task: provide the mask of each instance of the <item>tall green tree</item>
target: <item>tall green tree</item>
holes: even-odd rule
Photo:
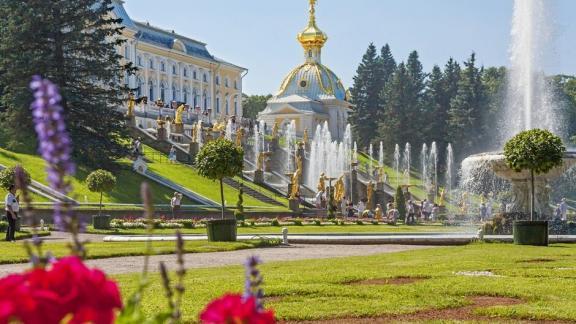
[[[116,159],[125,156],[127,149],[124,143],[127,131],[122,114],[116,110],[126,96],[128,89],[121,85],[121,80],[134,71],[132,65],[123,63],[119,50],[125,42],[121,37],[121,20],[111,18],[112,0],[54,0],[48,1],[40,0],[20,1],[0,0],[0,25],[3,29],[0,35],[0,86],[3,90],[2,101],[2,127],[12,146],[30,146],[34,135],[29,109],[31,99],[28,84],[34,74],[38,74],[55,82],[60,88],[68,129],[75,143],[74,154],[77,161],[92,166],[108,165]]]
[[[267,102],[272,96],[271,94],[265,95],[267,96],[261,95],[250,95],[242,94],[243,104],[242,103],[243,110],[243,116],[247,118],[256,119],[259,112],[263,111],[266,108]]]
[[[363,57],[356,74],[354,78],[354,84],[351,89],[352,101],[355,106],[350,116],[350,122],[356,139],[361,148],[366,147],[374,137],[377,122],[375,116],[379,114],[380,100],[379,96],[383,83],[383,73],[377,53],[376,47],[371,43]]]
[[[405,107],[409,105],[411,101],[409,88],[410,84],[409,76],[405,65],[402,61],[398,66],[392,78],[387,84],[381,95],[384,101],[383,118],[379,120],[379,137],[387,149],[392,149],[396,143],[404,143],[413,129],[404,111]]]
[[[462,76],[458,84],[458,90],[456,95],[451,101],[448,124],[450,141],[458,148],[458,154],[462,156],[471,153],[475,151],[475,146],[483,140],[481,120],[482,109],[485,108],[486,96],[482,78],[483,71],[476,66],[475,53],[464,63],[465,68],[462,72]]]

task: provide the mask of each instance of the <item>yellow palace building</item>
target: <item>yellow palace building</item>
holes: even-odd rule
[[[327,35],[317,27],[315,13],[316,0],[310,0],[309,19],[307,27],[296,37],[304,49],[304,63],[293,69],[284,79],[277,94],[269,100],[265,109],[258,115],[258,119],[264,121],[268,126],[277,123],[283,127],[295,120],[297,133],[301,136],[306,128],[313,134],[317,126],[327,122],[333,138],[341,141],[347,124],[348,115],[352,107],[345,89],[340,79],[328,68],[322,64],[321,59],[322,48],[328,39]]]
[[[113,0],[113,15],[117,18],[121,18],[124,27],[123,34],[127,41],[120,50],[125,59],[133,63],[139,69],[135,76],[125,76],[125,81],[131,88],[136,89],[136,97],[147,96],[151,102],[161,99],[165,104],[174,101],[185,102],[198,111],[210,113],[212,120],[227,116],[242,116],[242,78],[247,73],[246,69],[213,56],[208,50],[205,43],[178,34],[173,31],[156,27],[146,22],[138,22],[131,19],[124,7],[124,0]]]

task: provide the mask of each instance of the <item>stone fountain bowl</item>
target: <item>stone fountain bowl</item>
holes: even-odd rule
[[[506,162],[503,152],[487,152],[468,156],[462,163],[463,166],[471,166],[490,169],[499,177],[507,180],[518,181],[530,180],[530,171],[528,170],[517,172],[509,168]],[[535,180],[538,181],[546,180],[550,181],[560,177],[576,164],[576,151],[572,150],[564,153],[562,165],[553,169],[545,174],[535,174]]]

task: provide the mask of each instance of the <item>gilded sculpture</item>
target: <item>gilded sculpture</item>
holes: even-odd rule
[[[277,138],[279,134],[279,123],[277,122],[275,122],[272,129],[272,136],[273,138]]]
[[[321,173],[319,178],[317,188],[318,192],[324,192],[326,188],[326,186],[325,182],[327,179],[325,173]]]
[[[236,132],[235,144],[238,146],[242,146],[243,139],[245,135],[245,132],[244,128],[240,127],[239,126]]]
[[[372,206],[373,199],[374,193],[374,183],[371,181],[369,181],[367,185],[367,206]]]
[[[134,94],[131,92],[129,93],[128,102],[128,107],[127,116],[131,117],[134,116],[134,109],[136,102]]]
[[[344,198],[345,193],[344,182],[344,177],[343,175],[339,177],[335,184],[334,194],[334,198],[337,203],[340,203]]]
[[[300,179],[302,175],[302,159],[299,155],[296,159],[297,161],[297,168],[292,177],[291,182],[291,190],[290,194],[289,199],[296,199],[299,193],[300,185]]]
[[[177,109],[175,114],[175,118],[174,123],[177,124],[183,124],[183,114],[186,110],[186,108],[184,104],[181,104]]]

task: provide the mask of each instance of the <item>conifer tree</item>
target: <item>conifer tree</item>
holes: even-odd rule
[[[357,74],[354,78],[354,84],[351,89],[352,99],[355,106],[353,111],[350,116],[350,122],[359,146],[362,148],[367,146],[373,138],[377,124],[375,116],[378,114],[379,102],[379,94],[382,88],[382,74],[376,48],[371,42],[357,70]]]
[[[127,132],[122,114],[116,110],[129,90],[119,82],[135,71],[131,64],[124,64],[118,50],[124,42],[120,37],[122,29],[121,20],[111,18],[112,0],[50,0],[11,1],[1,0],[0,5],[0,25],[3,29],[0,35],[0,88],[4,89],[2,100],[2,127],[13,146],[29,146],[34,133],[29,112],[31,96],[27,86],[33,75],[37,74],[50,79],[60,87],[67,126],[75,144],[73,153],[78,161],[93,166],[106,166],[116,159],[124,156],[127,152],[124,142]]]
[[[458,85],[458,92],[451,102],[451,107],[449,113],[449,129],[450,137],[454,146],[459,148],[459,154],[468,154],[474,152],[476,144],[478,144],[482,138],[481,114],[486,102],[484,85],[482,83],[482,70],[476,67],[474,52],[465,64],[465,68],[462,72],[462,77]]]

